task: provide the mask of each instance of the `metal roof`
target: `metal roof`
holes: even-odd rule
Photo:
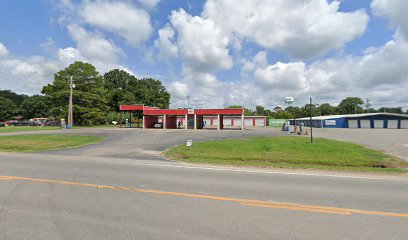
[[[354,114],[338,115],[334,115],[320,116],[312,117],[312,120],[324,120],[340,118],[357,118],[382,115],[388,116],[392,116],[408,118],[408,114],[401,114],[391,113],[387,113],[381,112],[383,113],[372,113]],[[304,117],[306,118],[301,118],[295,120],[308,120],[311,118],[309,117]]]

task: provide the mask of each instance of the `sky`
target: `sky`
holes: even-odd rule
[[[284,97],[294,97],[294,105],[305,106],[311,96],[316,103],[328,103],[336,105],[344,98],[354,96],[369,100],[373,107],[399,107],[408,108],[408,13],[408,1],[403,0],[184,0],[31,0],[1,0],[0,5],[0,88],[30,95],[39,94],[43,86],[52,82],[54,74],[75,61],[90,62],[101,75],[112,69],[122,69],[140,78],[149,77],[161,80],[171,94],[171,107],[187,107],[187,97],[191,108],[220,108],[232,105],[240,105],[251,108],[261,104],[270,109],[284,105]]]

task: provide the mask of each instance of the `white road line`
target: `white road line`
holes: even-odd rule
[[[132,163],[127,162],[126,164],[137,165],[147,166],[162,167],[173,168],[196,169],[200,170],[223,171],[237,172],[252,173],[274,174],[285,175],[297,175],[301,176],[324,177],[341,178],[358,179],[377,180],[400,181],[408,181],[408,178],[406,179],[388,177],[363,176],[344,175],[338,174],[311,173],[288,172],[278,171],[274,171],[252,170],[242,169],[226,168],[210,167],[192,166],[178,165],[164,164],[144,163],[130,162]],[[119,163],[114,161],[108,161],[114,163]]]

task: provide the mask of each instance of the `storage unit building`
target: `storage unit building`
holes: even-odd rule
[[[367,129],[372,128],[401,129],[408,128],[408,114],[379,113],[368,113],[364,114],[358,114],[340,115],[322,116],[312,117],[312,127],[321,128],[365,128]],[[307,127],[311,126],[310,125],[310,118],[306,117],[307,118],[296,119],[296,124],[298,125],[302,123]],[[293,126],[293,119],[291,123]]]

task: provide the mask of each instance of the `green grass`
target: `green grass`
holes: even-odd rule
[[[99,141],[103,140],[103,137],[95,136],[66,135],[47,135],[28,135],[6,136],[0,136],[0,151],[7,152],[32,152],[52,150],[58,149],[79,147],[85,145],[99,142]]]
[[[252,138],[237,140],[221,140],[202,142],[194,142],[190,149],[184,145],[177,146],[166,151],[165,156],[172,159],[191,163],[214,164],[241,166],[292,168],[305,168],[331,170],[371,171],[390,172],[408,172],[408,163],[402,161],[378,151],[369,149],[355,144],[325,139],[316,139],[315,144],[310,144],[309,139],[301,137],[254,137]]]
[[[49,130],[54,130],[61,129],[60,127],[56,127],[44,126],[43,127],[39,126],[7,126],[5,127],[0,127],[0,133],[18,132],[31,131]]]

